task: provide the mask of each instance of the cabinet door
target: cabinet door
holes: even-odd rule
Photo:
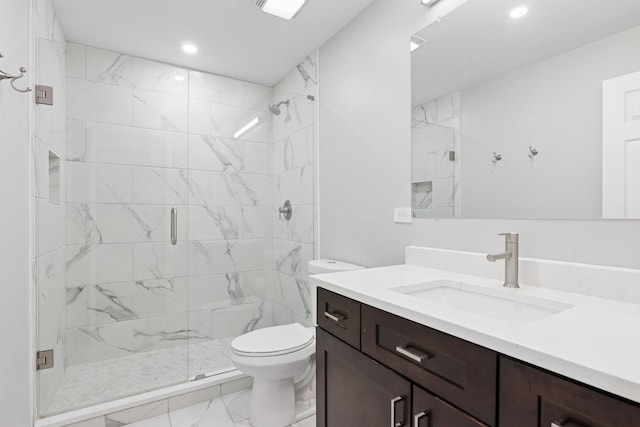
[[[640,427],[640,406],[616,398],[606,394],[507,358],[500,357],[500,398],[499,422],[501,427]]]
[[[413,427],[447,427],[451,426],[458,427],[487,427],[487,425],[477,420],[429,393],[414,385],[413,390]]]
[[[317,329],[317,427],[410,427],[411,386],[408,381],[346,344],[322,330]]]

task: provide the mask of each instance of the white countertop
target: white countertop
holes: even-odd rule
[[[407,264],[402,265],[312,276],[312,284],[399,316],[562,375],[631,400],[640,403],[640,305],[555,290],[537,286],[523,286],[519,289],[507,290],[525,296],[530,296],[570,304],[574,307],[545,318],[522,325],[509,326],[479,319],[460,310],[447,310],[438,305],[392,290],[398,287],[414,285],[436,280],[448,280],[502,290],[502,281]]]

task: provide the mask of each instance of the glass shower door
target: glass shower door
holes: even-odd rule
[[[36,105],[37,187],[35,193],[37,204],[38,255],[36,259],[39,301],[38,350],[54,350],[54,368],[39,371],[39,409],[41,414],[61,412],[188,381],[187,341],[200,335],[189,327],[187,270],[188,142],[188,73],[183,69],[82,45],[39,40],[38,45],[38,83],[54,86],[54,106]]]

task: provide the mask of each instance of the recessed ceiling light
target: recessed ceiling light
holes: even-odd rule
[[[252,121],[248,123],[234,134],[234,138],[238,138],[243,135],[254,127],[258,124],[259,124],[260,120],[258,117],[257,117],[252,120]]]
[[[198,50],[197,46],[194,45],[189,43],[185,43],[187,44],[183,44],[182,49],[185,53],[192,54],[194,54],[198,52]]]
[[[257,0],[255,4],[265,12],[277,16],[284,19],[290,20],[294,18],[308,1],[309,0]]]
[[[412,52],[421,46],[426,42],[425,40],[416,36],[412,36],[411,39],[410,44],[410,48]]]
[[[185,77],[180,75],[176,75],[175,77],[174,75],[174,80],[177,81],[184,81],[185,79]]]
[[[509,16],[514,19],[520,18],[525,16],[529,11],[528,7],[524,6],[520,6],[515,8],[510,11]]]

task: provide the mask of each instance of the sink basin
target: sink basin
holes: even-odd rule
[[[510,325],[521,325],[545,318],[573,307],[569,304],[520,294],[517,290],[509,289],[495,289],[464,283],[447,280],[439,280],[421,284],[394,288],[391,290],[423,300],[443,308],[460,312],[495,324]]]

